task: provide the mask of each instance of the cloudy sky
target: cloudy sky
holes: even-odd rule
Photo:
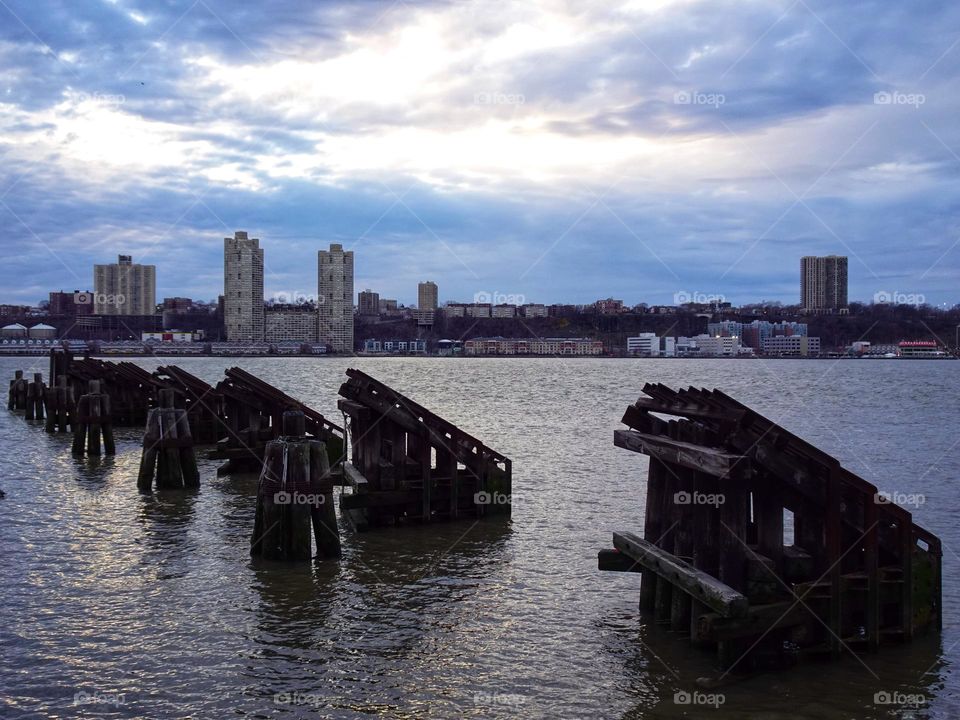
[[[266,294],[316,291],[316,250],[337,241],[356,252],[356,286],[415,303],[417,280],[434,279],[442,300],[470,300],[478,292],[511,294],[542,302],[589,302],[608,295],[634,302],[672,303],[677,293],[722,295],[735,302],[765,299],[797,303],[801,254],[848,254],[851,298],[869,300],[877,291],[920,294],[933,304],[959,302],[960,4],[953,2],[828,1],[536,0],[241,2],[234,0],[0,0],[0,214],[4,231],[0,302],[38,302],[49,290],[90,288],[93,262],[111,262],[119,252],[157,266],[158,295],[211,299],[222,291],[222,238],[240,228],[260,238],[266,254]]]

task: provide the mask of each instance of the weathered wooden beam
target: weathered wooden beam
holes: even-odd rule
[[[735,618],[723,616],[717,613],[708,613],[700,615],[697,619],[695,640],[703,642],[716,642],[764,634],[774,629],[796,626],[815,619],[810,611],[798,602],[782,602],[773,604],[750,606],[745,616]]]
[[[706,473],[722,478],[736,474],[741,477],[749,472],[749,459],[743,455],[737,455],[718,450],[660,436],[650,435],[630,430],[614,430],[614,444],[619,447],[648,455],[662,461],[676,464],[686,468]]]
[[[744,617],[747,613],[750,604],[745,596],[711,576],[698,570],[672,554],[629,532],[613,532],[614,548],[627,555],[645,568],[654,572],[659,576],[724,617]]]
[[[643,567],[638,563],[627,555],[616,549],[603,549],[598,552],[598,569],[602,571],[627,572],[632,572],[639,573],[643,572]]]
[[[343,465],[343,472],[345,481],[351,486],[356,493],[364,493],[368,491],[369,485],[367,478],[351,463],[345,462]]]

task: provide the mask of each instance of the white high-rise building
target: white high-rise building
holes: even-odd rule
[[[335,353],[352,353],[354,349],[354,255],[352,251],[344,251],[341,244],[331,244],[328,251],[318,251],[318,336],[319,342],[328,344]]]
[[[103,315],[143,316],[156,314],[155,265],[132,264],[132,257],[128,255],[119,255],[117,264],[98,264],[94,266],[94,315]]]
[[[264,338],[264,302],[263,293],[264,271],[264,254],[259,245],[259,239],[250,239],[245,231],[236,231],[234,238],[224,238],[224,321],[226,340],[234,342],[262,342]]]

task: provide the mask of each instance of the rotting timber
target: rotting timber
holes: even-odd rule
[[[350,442],[350,460],[343,465],[344,485],[352,490],[341,495],[341,510],[358,530],[410,521],[425,522],[510,513],[512,464],[510,459],[488,447],[479,440],[398,392],[359,370],[349,368],[347,381],[342,384],[338,406],[344,414]]]
[[[877,650],[884,643],[910,641],[917,633],[941,629],[941,540],[915,524],[909,511],[886,500],[873,485],[842,466],[839,461],[723,393],[693,388],[677,391],[658,384],[646,384],[643,397],[627,408],[622,421],[630,429],[614,431],[614,445],[650,456],[643,537],[628,531],[614,532],[612,549],[599,552],[600,570],[641,572],[640,609],[671,629],[687,633],[695,646],[716,648],[723,673],[746,674],[772,661],[787,664],[797,657]],[[784,542],[785,510],[793,515],[793,543]]]

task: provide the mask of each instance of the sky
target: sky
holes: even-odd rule
[[[960,3],[871,1],[505,0],[312,2],[205,0],[0,0],[0,221],[3,227],[0,302],[37,303],[51,291],[91,288],[94,263],[114,262],[119,253],[157,267],[157,295],[212,299],[222,292],[223,238],[241,229],[262,240],[267,297],[315,294],[317,251],[336,241],[355,252],[355,287],[414,304],[418,280],[437,281],[441,301],[469,301],[482,295],[545,303],[586,303],[611,296],[631,303],[672,304],[679,298],[798,303],[801,255],[849,255],[850,300],[870,301],[883,294],[952,306],[960,301],[960,123]]]

